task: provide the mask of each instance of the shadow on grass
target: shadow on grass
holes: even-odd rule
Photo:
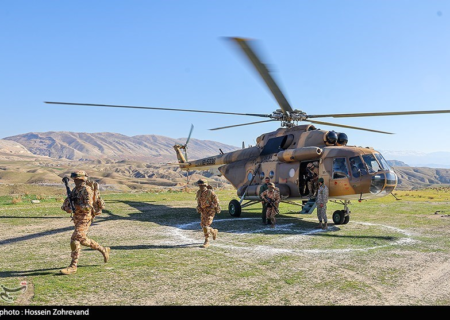
[[[67,227],[49,230],[28,235],[19,237],[2,240],[0,241],[0,245],[10,244],[13,243],[37,238],[45,236],[51,235],[68,231],[72,230],[75,228],[72,226],[68,227]]]
[[[100,224],[106,221],[117,220],[126,220],[146,222],[152,222],[159,225],[172,227],[184,230],[201,231],[200,224],[200,215],[196,212],[195,208],[176,208],[164,205],[147,202],[135,201],[110,200],[105,203],[118,203],[123,204],[134,209],[133,212],[120,215],[108,209],[104,209],[102,214],[96,217],[92,225]],[[260,212],[252,213],[245,212],[246,215],[251,215],[251,217],[231,217],[224,209],[220,214],[216,214],[212,227],[219,228],[220,232],[239,233],[254,233],[256,229],[259,234],[284,234],[291,235],[297,233],[302,233],[306,230],[317,229],[317,222],[309,221],[302,219],[302,217],[283,216],[282,214],[277,216],[277,225],[281,224],[285,218],[290,219],[295,221],[293,227],[285,228],[278,228],[272,229],[268,226],[263,225]],[[4,245],[69,231],[74,230],[73,222],[70,222],[70,226],[62,228],[54,229],[9,239],[1,240],[0,245]],[[334,228],[325,232],[320,231],[309,235],[342,238],[349,238],[362,239],[367,238],[388,240],[389,241],[395,240],[395,237],[387,236],[347,236],[332,234],[329,233],[340,230],[336,225]],[[150,245],[119,247],[114,248],[119,250],[136,249],[168,248],[189,247],[193,244],[186,244],[184,245],[174,245],[154,246]],[[28,218],[36,218],[33,216],[29,216]],[[260,230],[267,227],[267,230]]]
[[[23,271],[1,271],[0,274],[0,278],[18,277],[27,276],[37,276],[44,275],[55,274],[55,271],[58,271],[64,267],[60,268],[57,268],[39,269]]]

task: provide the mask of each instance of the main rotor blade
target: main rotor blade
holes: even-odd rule
[[[218,130],[230,128],[234,127],[250,125],[255,124],[267,122],[276,121],[278,121],[273,119],[271,120],[267,120],[255,122],[241,124],[228,126],[215,128],[209,129],[210,130]]]
[[[186,147],[189,141],[194,127],[192,123],[191,125],[191,128],[187,139],[185,145]]]
[[[228,39],[234,40],[240,47],[247,56],[263,79],[275,98],[282,110],[284,114],[288,113],[293,111],[289,103],[276,83],[270,74],[270,73],[265,64],[263,64],[255,53],[251,46],[249,41],[242,38],[232,37]]]
[[[406,115],[429,114],[431,114],[450,113],[450,110],[431,110],[427,111],[411,111],[391,112],[387,112],[365,113],[358,113],[338,114],[334,114],[312,115],[307,115],[306,117],[307,119],[311,118],[328,117],[340,118],[347,117],[360,117],[381,116],[385,116]]]
[[[380,133],[387,134],[392,134],[394,133],[381,131],[370,129],[364,128],[352,126],[338,124],[325,122],[320,121],[308,120],[304,120],[306,121],[317,124],[320,124],[334,126],[340,127],[367,131]]]
[[[122,108],[148,109],[157,110],[181,111],[189,112],[212,113],[218,114],[241,115],[248,116],[265,117],[269,117],[272,115],[264,114],[256,114],[238,113],[226,112],[212,111],[196,110],[182,109],[164,108],[150,107],[134,106],[116,105],[98,104],[80,103],[58,102],[54,102],[44,101],[45,103],[50,104],[74,105],[89,106],[107,107]]]

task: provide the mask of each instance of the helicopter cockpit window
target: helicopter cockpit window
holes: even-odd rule
[[[351,172],[353,177],[358,178],[367,174],[367,170],[362,160],[359,156],[358,156],[348,159],[350,160]]]
[[[261,152],[261,155],[264,155],[277,153],[289,147],[293,140],[293,135],[289,135],[285,136],[282,136],[269,139]]]
[[[391,170],[390,166],[389,165],[382,155],[378,153],[376,153],[375,156],[378,160],[381,166],[384,170]]]
[[[333,161],[333,179],[347,178],[348,176],[348,169],[345,158],[334,158]]]
[[[369,170],[369,173],[373,173],[377,172],[381,170],[381,168],[374,156],[373,154],[366,154],[362,156],[364,161],[366,164]]]

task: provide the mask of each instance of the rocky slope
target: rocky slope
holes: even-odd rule
[[[206,177],[218,187],[226,187],[230,186],[227,180],[222,177],[215,176],[209,171],[192,171],[188,174],[177,167],[164,167],[162,163],[176,163],[176,157],[173,148],[173,144],[184,144],[187,138],[175,139],[154,135],[145,135],[129,137],[121,134],[108,133],[46,132],[44,133],[29,133],[0,139],[0,183],[61,183],[61,178],[75,168],[83,168],[104,185],[111,185],[120,186],[120,189],[143,189],[157,187],[180,187],[197,180],[201,177]],[[424,167],[410,167],[406,163],[395,160],[389,160],[390,164],[395,170],[399,178],[398,188],[406,190],[426,187],[442,184],[450,184],[450,169],[440,169]],[[220,149],[225,153],[239,148],[212,141],[191,139],[188,148],[189,159],[196,159],[218,154]]]
[[[44,132],[42,133],[28,133],[4,138],[3,140],[16,142],[21,144],[27,150],[33,154],[37,155],[46,156],[57,159],[82,160],[110,159],[115,160],[133,160],[144,161],[152,163],[169,162],[176,162],[176,157],[173,148],[174,144],[184,144],[187,138],[176,139],[155,135],[150,135],[128,136],[116,133],[87,133],[65,132]],[[221,153],[219,149],[226,153],[239,148],[213,141],[204,140],[190,139],[188,146],[188,155],[189,159],[197,159]]]

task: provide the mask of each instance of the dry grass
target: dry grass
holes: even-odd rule
[[[232,218],[226,211],[227,203],[234,197],[235,191],[218,190],[224,211],[216,217],[214,224],[219,230],[219,236],[209,249],[200,249],[203,239],[199,224],[199,217],[195,210],[194,190],[164,192],[124,193],[105,193],[107,209],[92,225],[89,235],[103,245],[112,246],[111,261],[104,265],[100,253],[87,249],[82,250],[78,273],[71,276],[60,276],[58,270],[68,265],[70,258],[69,241],[73,228],[68,215],[60,210],[61,203],[50,197],[44,198],[38,206],[27,202],[0,206],[0,282],[6,286],[14,286],[24,280],[34,287],[28,296],[16,296],[15,305],[132,305],[159,306],[182,305],[284,305],[450,305],[450,220],[446,214],[450,203],[442,200],[449,195],[431,190],[414,193],[414,197],[398,194],[405,200],[397,201],[392,197],[355,204],[352,208],[352,218],[347,225],[331,225],[328,231],[316,229],[317,223],[315,216],[296,214],[298,207],[282,204],[277,226],[274,230],[261,224],[259,205],[245,208],[241,218]],[[435,194],[433,201],[417,195]],[[341,206],[330,204],[329,215]],[[39,189],[37,194],[46,194]]]

